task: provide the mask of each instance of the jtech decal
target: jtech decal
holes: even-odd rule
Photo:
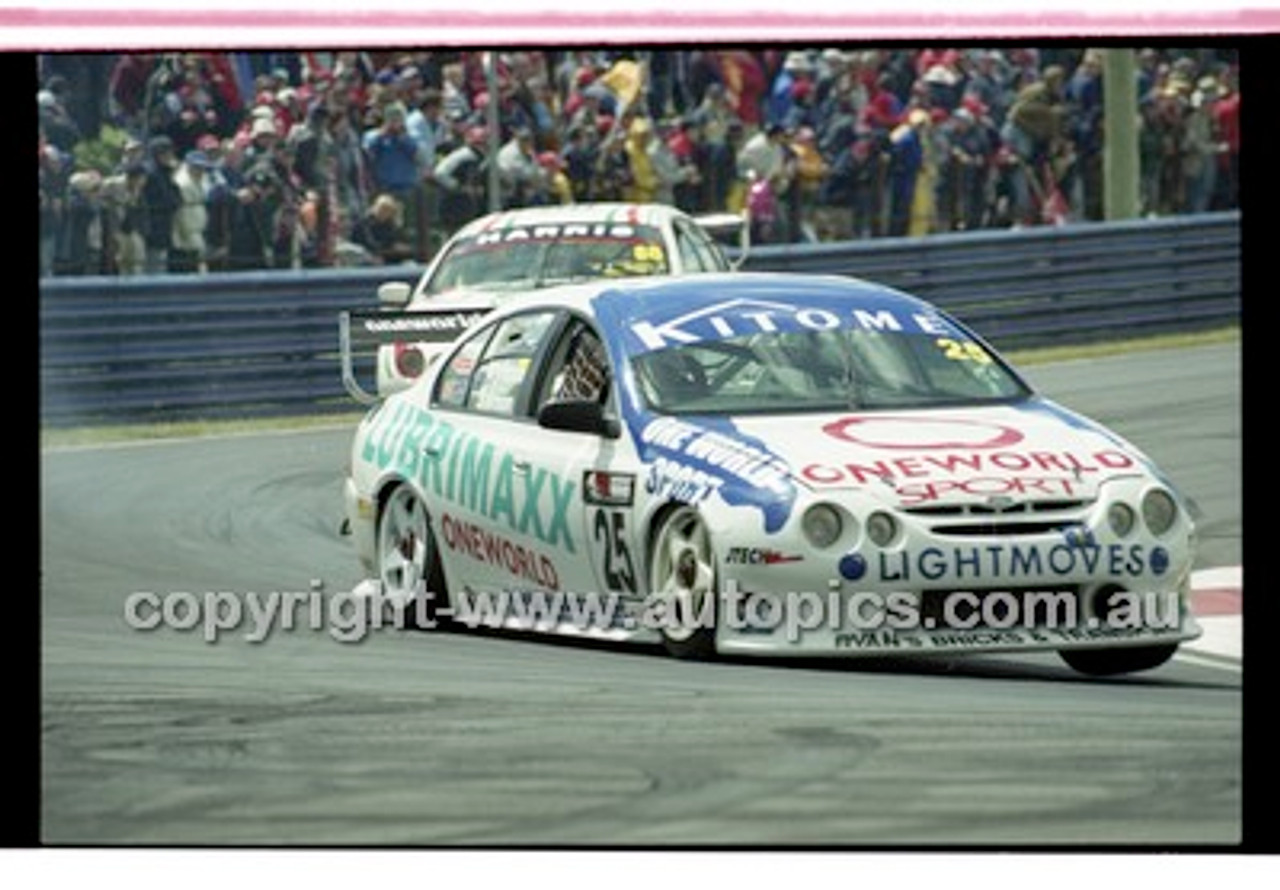
[[[772,565],[789,563],[801,561],[804,557],[798,554],[788,554],[774,549],[755,547],[732,546],[727,549],[724,561],[728,564],[749,565]]]

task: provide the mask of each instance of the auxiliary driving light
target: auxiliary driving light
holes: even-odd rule
[[[897,535],[898,527],[896,520],[887,513],[878,511],[871,514],[866,521],[866,527],[868,536],[873,543],[880,547],[888,546]]]
[[[1107,516],[1110,527],[1116,536],[1122,538],[1127,537],[1133,529],[1136,518],[1134,511],[1126,504],[1122,502],[1114,502],[1108,507]]]
[[[1147,492],[1142,501],[1142,511],[1143,519],[1147,527],[1152,534],[1158,536],[1163,534],[1171,528],[1177,517],[1177,505],[1170,493],[1162,488],[1154,488]]]
[[[802,529],[809,543],[816,548],[821,549],[829,547],[839,539],[843,530],[843,523],[839,512],[829,504],[815,504],[807,509],[802,518]]]

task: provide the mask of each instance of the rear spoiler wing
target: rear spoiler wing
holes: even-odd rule
[[[382,396],[368,392],[358,379],[355,366],[357,349],[361,354],[397,343],[437,346],[436,353],[445,345],[452,342],[491,311],[493,307],[486,305],[452,305],[447,307],[411,311],[378,309],[343,310],[337,316],[342,379],[345,390],[357,401],[366,405],[376,404]]]
[[[694,222],[714,238],[720,239],[737,236],[740,253],[731,265],[736,271],[745,262],[751,247],[750,233],[751,229],[750,218],[745,208],[741,213],[724,212],[700,215],[693,218]]]

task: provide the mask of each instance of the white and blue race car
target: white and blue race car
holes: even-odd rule
[[[1186,605],[1195,531],[1184,499],[1144,454],[1113,432],[1039,395],[976,334],[934,306],[893,289],[847,278],[737,272],[565,286],[518,297],[472,323],[418,382],[372,409],[356,431],[344,499],[349,527],[373,591],[432,624],[445,619],[582,636],[663,643],[674,655],[872,655],[1054,651],[1083,673],[1107,674],[1155,668],[1200,632]]]

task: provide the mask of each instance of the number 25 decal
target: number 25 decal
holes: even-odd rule
[[[626,528],[626,514],[622,511],[610,511],[601,509],[596,511],[593,523],[593,537],[603,550],[603,571],[606,585],[610,591],[629,592],[636,592],[636,581],[633,562],[627,541]]]
[[[958,361],[974,361],[979,364],[990,364],[992,360],[982,347],[975,343],[968,341],[959,341],[948,338],[939,338],[935,341],[937,346],[944,350],[944,354],[947,359]]]

